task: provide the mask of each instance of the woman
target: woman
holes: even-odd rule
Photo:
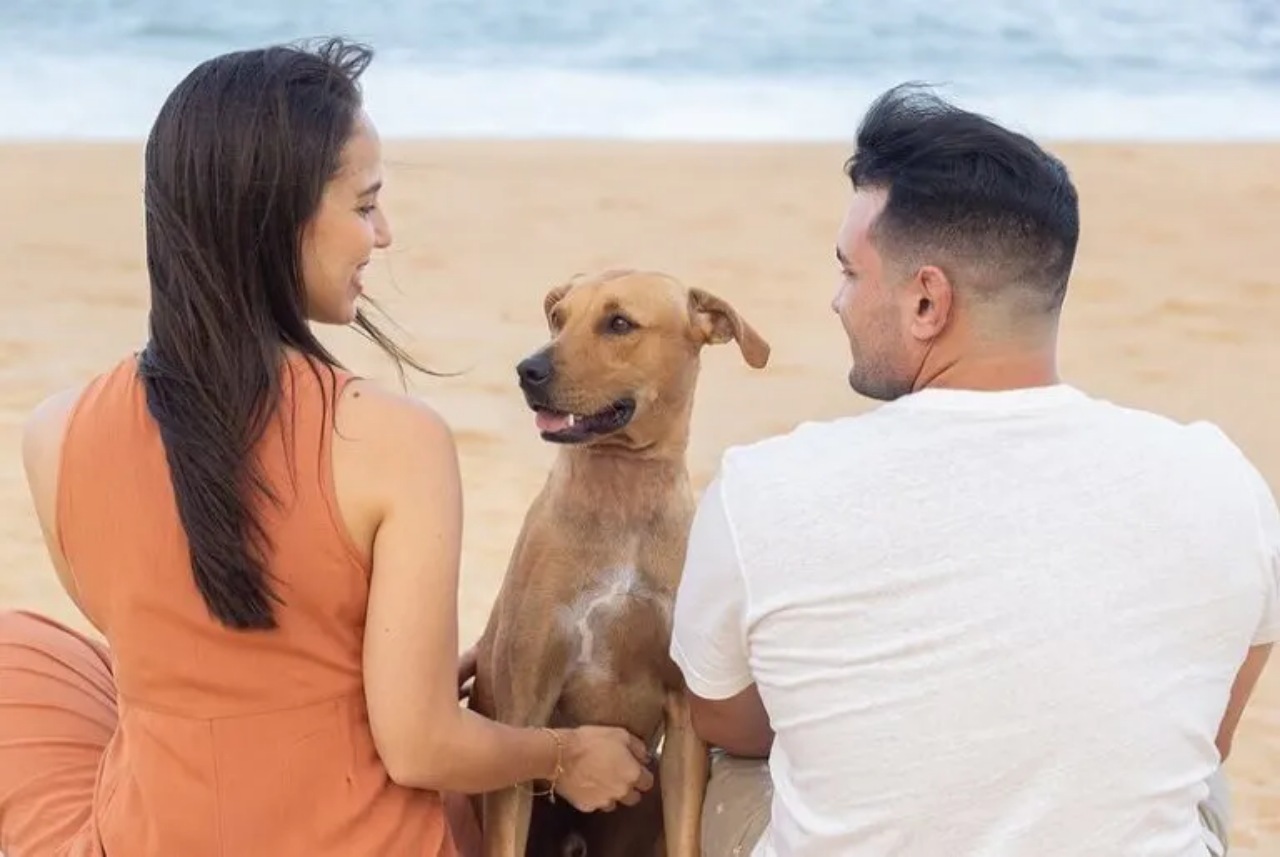
[[[31,492],[59,580],[109,647],[31,613],[0,614],[0,850],[10,857],[53,855],[450,855],[460,847],[462,811],[450,822],[444,797],[545,782],[581,809],[635,802],[652,784],[641,743],[621,730],[591,727],[558,731],[506,727],[459,707],[456,597],[461,524],[458,463],[449,428],[428,406],[349,375],[317,340],[307,323],[357,325],[396,360],[412,363],[356,309],[369,256],[391,242],[378,194],[382,179],[378,136],[362,107],[357,83],[372,54],[363,47],[332,41],[313,51],[283,47],[229,54],[201,64],[170,94],[151,131],[145,154],[146,243],[151,295],[149,338],[142,352],[40,405],[26,422],[23,451]]]

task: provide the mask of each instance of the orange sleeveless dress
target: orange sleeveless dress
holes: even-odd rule
[[[195,586],[158,428],[150,416],[132,357],[90,383],[73,411],[63,448],[58,490],[58,535],[87,613],[108,639],[106,648],[48,619],[28,613],[0,613],[0,849],[7,857],[102,856],[115,857],[391,857],[453,857],[455,846],[438,793],[400,787],[390,780],[374,748],[363,694],[361,651],[370,572],[338,515],[330,463],[333,405],[348,376],[291,356],[284,374],[282,408],[263,438],[259,454],[282,505],[266,505],[266,525],[274,544],[270,565],[283,606],[277,605],[278,630],[234,632],[212,620]]]

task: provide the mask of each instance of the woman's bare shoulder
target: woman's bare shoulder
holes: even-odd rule
[[[336,408],[334,454],[339,491],[365,508],[383,511],[392,506],[402,506],[420,501],[422,493],[449,490],[460,479],[457,449],[451,428],[446,420],[429,402],[412,395],[395,391],[369,380],[353,380],[346,385]]]
[[[393,391],[369,380],[352,380],[345,385],[336,409],[333,452],[333,462],[338,505],[353,541],[371,553],[374,539],[389,515],[398,512],[423,520],[460,490],[459,465],[452,432],[444,418],[428,403],[413,396]]]
[[[371,379],[354,379],[345,385],[336,410],[336,434],[345,442],[363,442],[371,448],[392,450],[403,444],[417,445],[426,442],[453,443],[452,432],[445,418],[427,401],[407,393],[396,392]]]

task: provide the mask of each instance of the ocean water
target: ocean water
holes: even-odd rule
[[[90,0],[0,0],[0,138],[142,138],[167,92],[195,63],[222,51],[330,34],[347,35],[372,45],[379,53],[364,83],[368,108],[386,136],[447,136],[848,140],[870,99],[902,79],[932,81],[946,96],[1035,134],[1088,139],[1280,139],[1280,0],[715,0]]]

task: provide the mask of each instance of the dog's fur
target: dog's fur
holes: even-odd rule
[[[481,815],[487,856],[492,857],[551,854],[665,854],[697,857],[700,851],[700,819],[707,775],[708,751],[693,732],[682,676],[668,655],[672,609],[696,504],[685,461],[701,347],[735,340],[750,367],[766,365],[770,347],[726,301],[660,273],[616,270],[576,278],[548,292],[544,304],[552,341],[520,364],[521,385],[531,409],[592,415],[633,401],[632,418],[619,428],[583,439],[542,432],[543,439],[563,444],[543,488],[529,509],[485,631],[477,646],[477,671],[471,705],[499,722],[525,726],[616,725],[640,737],[658,757],[655,786],[639,805],[586,815],[575,812],[562,797],[555,805],[520,788],[484,795]],[[542,418],[541,427],[563,425],[564,419]]]

